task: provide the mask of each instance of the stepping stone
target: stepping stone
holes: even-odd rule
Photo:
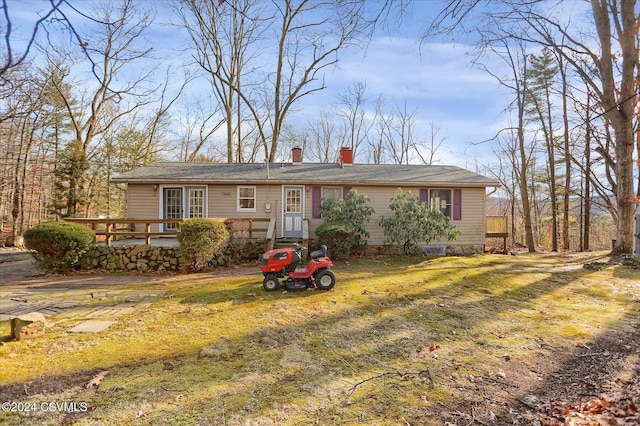
[[[89,320],[81,323],[75,327],[69,330],[69,332],[84,333],[96,333],[100,332],[104,330],[114,323],[114,321],[105,321],[93,320]]]
[[[44,315],[39,312],[31,312],[11,319],[11,338],[15,338],[17,340],[22,340],[31,339],[43,336],[46,328],[46,321]]]

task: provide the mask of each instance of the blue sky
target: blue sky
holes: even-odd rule
[[[474,170],[477,162],[485,164],[492,160],[491,143],[477,144],[493,137],[499,129],[505,127],[506,117],[502,113],[510,98],[491,75],[472,66],[468,54],[470,46],[421,39],[426,22],[442,3],[438,1],[416,0],[411,14],[405,16],[401,25],[390,32],[380,30],[363,51],[354,49],[342,53],[337,67],[327,69],[325,75],[326,89],[305,99],[298,105],[297,120],[303,123],[310,118],[317,117],[319,111],[333,109],[339,95],[356,81],[367,82],[367,94],[371,100],[370,109],[378,96],[384,97],[389,104],[407,102],[410,110],[416,109],[416,137],[421,140],[428,140],[431,123],[439,128],[437,139],[446,139],[435,155],[438,164],[453,164]],[[181,47],[182,38],[173,26],[155,24],[148,38],[154,47],[155,55],[163,58],[166,63],[178,64],[188,59],[170,50]],[[28,29],[36,11],[44,9],[48,2],[32,0],[15,0],[9,4],[15,17],[15,23]],[[166,22],[172,19],[169,1],[138,0],[142,6],[155,6],[158,12],[157,22]],[[201,86],[191,88],[191,93],[203,93]]]
[[[429,136],[431,123],[439,127],[438,139],[444,138],[445,142],[437,152],[439,162],[467,167],[481,157],[483,162],[490,158],[491,144],[474,145],[493,137],[500,128],[504,127],[505,119],[502,112],[509,101],[509,97],[494,78],[487,73],[473,67],[467,54],[470,46],[448,43],[426,42],[420,43],[420,33],[404,37],[380,35],[372,40],[365,57],[360,53],[354,53],[341,60],[339,67],[329,78],[327,94],[305,100],[306,104],[318,108],[334,101],[330,97],[345,90],[353,81],[366,81],[368,94],[374,99],[379,93],[391,102],[395,101],[401,103],[406,99],[411,110],[417,107],[416,122],[426,140]]]

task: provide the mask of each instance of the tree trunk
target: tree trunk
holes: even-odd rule
[[[567,100],[567,90],[568,86],[567,81],[566,74],[562,58],[560,58],[560,65],[559,69],[562,77],[562,104],[563,116],[564,138],[564,145],[565,175],[563,215],[563,226],[562,230],[563,250],[568,251],[570,248],[570,219],[569,215],[570,207],[571,170],[570,153],[570,148],[569,139],[570,135]]]
[[[634,149],[633,123],[636,100],[636,91],[635,72],[638,62],[638,50],[636,43],[638,19],[635,10],[636,0],[621,0],[614,2],[618,10],[611,11],[608,0],[591,0],[592,7],[601,47],[601,56],[597,64],[603,91],[602,102],[605,114],[613,129],[615,137],[615,161],[617,213],[617,231],[614,252],[621,253],[631,253],[633,248],[633,217],[637,203],[633,173],[635,164],[633,159]],[[620,68],[620,88],[616,87],[617,62],[613,55],[610,13],[619,12],[614,18],[623,25],[616,37],[620,45],[622,60]]]
[[[590,99],[587,95],[586,119],[585,148],[585,185],[583,197],[584,201],[583,220],[583,242],[582,247],[583,251],[588,251],[590,248],[590,223],[591,201],[591,140],[590,111]]]

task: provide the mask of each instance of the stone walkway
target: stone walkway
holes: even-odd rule
[[[52,322],[75,328],[80,327],[77,331],[99,331],[107,322],[111,323],[121,316],[149,306],[165,292],[159,287],[165,283],[166,277],[154,276],[106,274],[102,275],[88,274],[79,274],[68,276],[46,275],[39,271],[31,260],[0,262],[0,321],[6,321],[14,317],[31,312],[40,312]],[[133,284],[137,285],[135,289],[129,288]]]
[[[164,286],[170,282],[198,280],[198,274],[161,274],[109,273],[99,274],[94,272],[78,273],[68,276],[48,275],[38,269],[32,260],[7,260],[6,253],[0,253],[0,321],[7,321],[14,317],[31,312],[41,312],[49,323],[65,327],[70,331],[85,332],[98,332],[115,321],[121,316],[149,306],[165,294]],[[219,271],[214,274],[218,276],[241,274],[257,274],[257,281],[262,279],[258,269],[254,264]],[[204,272],[203,276],[212,277],[211,272]]]
[[[107,319],[114,319],[138,309],[148,306],[165,292],[154,290],[109,290],[92,288],[76,289],[56,287],[52,289],[46,288],[4,289],[0,290],[0,321],[6,321],[13,317],[19,316],[31,312],[40,312],[46,317],[57,316],[56,320]]]

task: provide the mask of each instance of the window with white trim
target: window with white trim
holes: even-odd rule
[[[239,212],[256,212],[256,186],[238,186],[237,193],[237,201],[238,199],[237,210]]]

